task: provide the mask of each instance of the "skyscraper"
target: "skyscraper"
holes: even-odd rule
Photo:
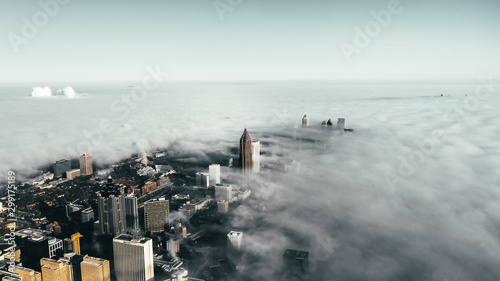
[[[92,155],[90,154],[82,154],[80,157],[80,175],[83,176],[89,175],[93,174],[92,161]]]
[[[66,172],[71,170],[71,161],[69,160],[64,159],[59,161],[58,161],[53,164],[54,175],[55,177],[59,177],[65,174]]]
[[[210,165],[209,166],[209,184],[212,185],[220,184],[221,180],[220,179],[220,165],[218,164],[212,164]]]
[[[239,162],[239,164],[242,170],[243,176],[243,185],[247,185],[253,171],[252,147],[252,141],[250,136],[246,128],[245,129],[240,139]]]
[[[153,244],[151,238],[136,238],[130,235],[123,234],[113,238],[113,252],[115,273],[117,280],[124,281],[150,281],[154,280],[153,248]]]
[[[345,118],[338,118],[337,127],[339,130],[344,131],[345,129]]]
[[[125,202],[126,224],[127,232],[131,233],[135,230],[139,229],[139,221],[138,206],[136,194],[132,193],[125,196]]]
[[[307,127],[309,124],[309,119],[306,114],[305,114],[302,119],[302,125],[303,127]]]
[[[209,185],[210,178],[209,173],[201,172],[197,172],[196,175],[196,184],[198,187],[207,188]]]
[[[61,259],[56,261],[52,259],[47,258],[43,258],[40,260],[42,277],[43,280],[60,281],[73,281],[73,276],[70,263],[66,260]]]
[[[100,234],[116,236],[125,232],[126,221],[125,212],[125,197],[122,189],[118,186],[114,184],[112,179],[110,176],[107,182],[102,189],[98,196],[99,225],[99,230]]]
[[[153,199],[145,202],[144,207],[144,219],[145,231],[153,233],[160,232],[164,232],[164,227],[167,221],[169,213],[169,201],[162,197],[163,198]]]
[[[110,268],[109,261],[104,259],[92,257],[86,255],[80,265],[81,267],[81,281],[110,281]]]
[[[253,172],[256,173],[260,173],[260,141],[256,141],[258,142],[252,142],[252,152],[253,168]]]
[[[243,233],[241,232],[235,231],[231,231],[231,232],[227,234],[228,239],[228,243],[227,244],[230,249],[231,247],[237,251],[240,251],[241,247],[242,237]]]
[[[219,184],[215,186],[215,199],[217,202],[222,201],[226,201],[231,202],[232,200],[233,195],[232,194],[233,186],[231,185],[223,184]]]

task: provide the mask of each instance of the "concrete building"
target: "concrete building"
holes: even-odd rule
[[[72,213],[77,212],[80,210],[84,209],[85,208],[81,205],[70,203],[65,206],[66,210],[66,217],[69,218]]]
[[[242,237],[243,233],[241,232],[236,231],[232,231],[227,235],[228,239],[228,247],[233,249],[237,251],[240,251],[242,244]]]
[[[231,202],[232,200],[233,194],[232,196],[233,185],[223,184],[219,184],[215,186],[215,199],[217,202],[222,201],[227,201]]]
[[[125,198],[123,190],[118,186],[114,184],[110,176],[107,182],[102,189],[98,196],[99,225],[99,231],[101,235],[109,235],[116,236],[125,232],[126,223],[125,210]]]
[[[152,199],[145,202],[144,207],[144,219],[145,231],[153,233],[162,232],[164,231],[164,227],[168,220],[169,210],[169,200],[167,200],[163,197],[156,199]]]
[[[84,223],[94,220],[94,212],[92,208],[89,208],[82,210],[81,215],[81,222]]]
[[[344,131],[345,129],[345,118],[338,118],[337,126],[337,130],[338,128],[339,130]]]
[[[229,203],[228,201],[224,200],[222,201],[218,201],[217,204],[217,208],[219,213],[227,213],[229,209],[228,203]]]
[[[136,238],[130,235],[123,234],[113,238],[113,253],[115,273],[118,281],[154,281],[153,249],[153,244],[151,238]]]
[[[66,172],[71,170],[71,161],[66,159],[62,159],[64,160],[56,161],[53,165],[54,175],[55,177],[59,177],[63,176]]]
[[[71,180],[81,175],[80,169],[73,169],[69,171],[66,171],[66,178]]]
[[[213,164],[209,165],[209,185],[213,185],[220,184],[221,182],[220,176],[221,176],[220,168],[220,164]]]
[[[20,275],[22,281],[42,281],[42,278],[41,273],[29,268],[24,267],[20,266],[15,266],[13,272]]]
[[[126,195],[125,200],[126,225],[127,231],[127,232],[131,233],[134,229],[135,230],[139,229],[139,219],[138,206],[136,194],[132,193]]]
[[[196,185],[199,187],[203,188],[207,188],[209,185],[209,173],[203,172],[197,172],[196,175]]]
[[[92,257],[87,255],[83,257],[83,260],[80,265],[81,269],[81,281],[111,281],[110,272],[110,265],[109,261],[104,259]]]
[[[73,281],[72,269],[69,261],[60,259],[61,260],[55,260],[47,258],[43,258],[40,260],[42,277],[43,280],[60,281]]]
[[[260,157],[261,145],[260,141],[256,141],[258,142],[252,142],[252,150],[253,168],[253,172],[256,173],[260,173]]]
[[[77,232],[77,233],[71,235],[71,238],[68,238],[64,239],[64,252],[66,253],[73,252],[78,255],[80,255],[80,239],[82,236],[81,234]]]
[[[15,232],[15,242],[17,246],[21,251],[21,261],[24,267],[27,267],[35,270],[40,271],[41,267],[40,263],[40,259],[45,258],[52,258],[61,257],[63,254],[63,241],[49,236],[50,232],[36,229],[27,228]]]
[[[80,173],[83,177],[84,176],[93,174],[92,159],[92,155],[90,154],[82,154],[80,157]]]
[[[293,250],[291,249],[287,249],[283,255],[283,261],[286,267],[291,270],[299,270],[306,273],[308,264],[309,252]]]
[[[302,126],[305,127],[309,126],[309,119],[307,115],[305,114],[302,119]]]

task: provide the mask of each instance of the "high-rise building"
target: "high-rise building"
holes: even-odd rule
[[[66,176],[66,178],[71,180],[81,175],[80,169],[73,169],[65,172]]]
[[[201,172],[197,172],[196,175],[196,185],[199,187],[206,188],[209,186],[209,182],[210,178],[209,173]]]
[[[77,232],[77,233],[71,235],[71,238],[68,238],[64,239],[64,248],[66,253],[70,252],[74,252],[75,254],[80,255],[80,240],[81,234]]]
[[[87,255],[83,257],[83,260],[80,265],[81,269],[81,281],[110,281],[110,266],[109,261],[104,259],[92,257]]]
[[[80,174],[83,176],[89,175],[93,174],[92,161],[92,155],[90,154],[82,154],[80,157]]]
[[[126,227],[128,232],[131,233],[135,230],[139,230],[139,217],[137,199],[136,195],[133,193],[129,194],[125,197],[125,203],[126,223]]]
[[[233,187],[233,185],[223,184],[219,184],[215,186],[215,199],[217,202],[222,201],[227,201],[231,202],[233,197],[232,193]]]
[[[309,119],[307,115],[305,114],[302,119],[302,125],[303,127],[307,127],[309,124]]]
[[[220,164],[213,164],[209,165],[209,184],[212,185],[220,184],[221,183],[220,176]]]
[[[63,257],[61,259],[68,261],[71,266],[74,281],[82,281],[81,276],[81,266],[80,266],[84,256],[75,254],[74,252],[69,252],[71,253],[65,253]]]
[[[227,213],[229,209],[228,205],[228,201],[224,200],[223,201],[219,201],[217,202],[218,212],[221,213]]]
[[[345,118],[338,118],[337,127],[339,130],[344,131],[345,129]]]
[[[99,231],[101,235],[109,235],[116,236],[125,232],[126,221],[125,214],[125,198],[123,190],[118,186],[114,184],[112,179],[110,176],[107,182],[102,189],[98,196],[99,225]]]
[[[240,139],[239,161],[240,166],[244,171],[253,169],[252,150],[252,140],[246,128],[245,129]]]
[[[66,217],[69,218],[70,218],[71,213],[77,212],[78,211],[83,209],[85,208],[81,205],[70,203],[66,205]]]
[[[144,207],[144,219],[145,231],[148,232],[155,233],[159,232],[163,232],[165,225],[168,220],[169,210],[169,201],[162,197],[163,198],[153,199],[145,202]]]
[[[47,235],[51,232],[28,228],[26,229],[22,229],[15,232],[15,242],[17,246],[21,251],[21,261],[24,267],[27,267],[39,271],[41,267],[40,262],[40,258],[52,258],[61,257],[63,254],[63,241]]]
[[[283,255],[283,261],[286,267],[291,270],[299,270],[303,272],[307,272],[308,261],[309,257],[309,252],[304,251],[300,251],[289,249],[287,249]]]
[[[122,234],[113,239],[113,253],[115,273],[117,280],[124,281],[150,281],[154,280],[153,248],[153,244],[151,238],[136,238],[131,235]]]
[[[22,281],[41,281],[41,273],[29,268],[19,266],[15,266],[13,272],[20,275]]]
[[[60,281],[73,281],[73,277],[70,263],[66,260],[61,259],[56,261],[52,259],[47,258],[43,258],[40,260],[42,277],[43,280]]]
[[[81,222],[84,223],[88,222],[92,220],[94,220],[94,213],[93,209],[89,207],[89,208],[82,210],[81,215]]]
[[[261,146],[260,141],[256,141],[258,142],[252,142],[252,152],[253,168],[253,172],[256,173],[260,173],[260,148]]]
[[[235,231],[231,231],[231,232],[227,234],[228,240],[228,247],[231,248],[235,249],[236,251],[240,251],[242,242],[242,237],[243,233],[241,232]]]
[[[55,177],[59,177],[63,176],[66,172],[71,170],[71,161],[66,159],[62,159],[64,160],[56,161],[53,165],[54,175]]]

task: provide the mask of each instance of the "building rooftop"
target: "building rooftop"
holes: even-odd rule
[[[131,235],[125,234],[121,234],[113,239],[114,242],[118,242],[128,244],[144,244],[151,240],[150,238],[142,237],[136,237]]]
[[[309,254],[309,252],[303,251],[294,250],[290,249],[287,249],[284,254],[283,257],[298,259],[304,259],[308,258]]]

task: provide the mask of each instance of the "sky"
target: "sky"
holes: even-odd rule
[[[0,5],[0,83],[37,82],[135,81],[140,80],[146,67],[159,65],[173,74],[171,79],[175,81],[208,80],[212,81],[241,80],[403,80],[426,79],[476,79],[479,75],[500,74],[500,40],[498,36],[500,29],[500,2],[495,0],[466,1],[462,0],[420,1],[401,0],[397,10],[389,9],[391,1],[367,0],[354,1],[344,0],[274,0],[208,1],[204,0],[168,1],[103,1],[51,0],[31,1],[1,0]],[[374,21],[374,14],[390,14],[390,21]],[[358,30],[367,35],[369,43],[359,45],[361,36]],[[30,30],[29,25],[35,26],[36,31]]]

